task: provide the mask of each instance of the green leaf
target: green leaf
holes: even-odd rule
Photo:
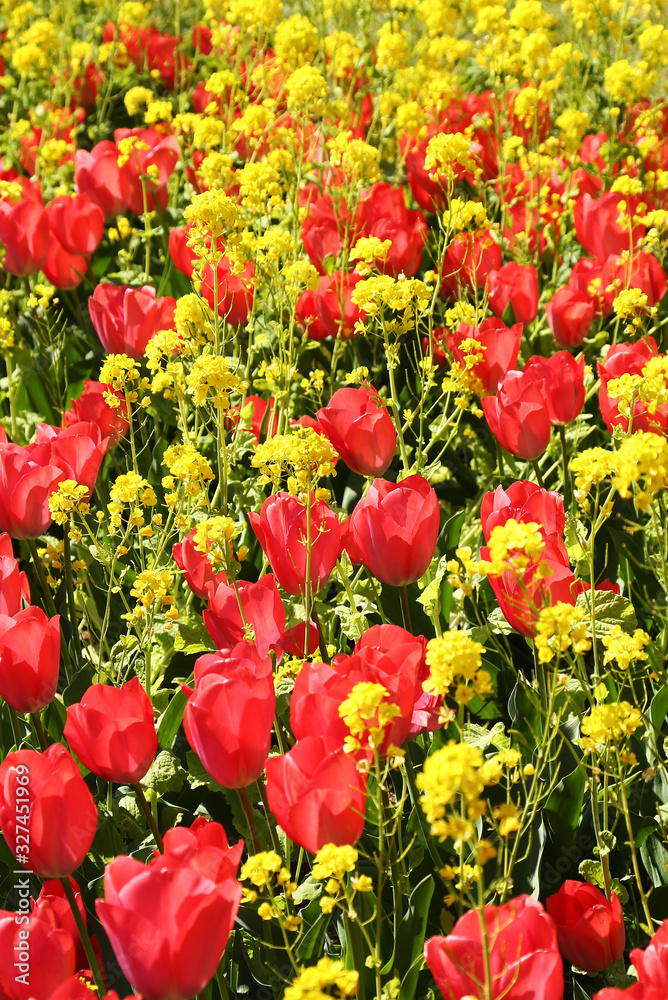
[[[162,749],[168,749],[172,746],[182,722],[187,699],[180,687],[173,695],[167,708],[159,720],[157,730],[159,747]]]
[[[177,757],[168,750],[162,750],[158,754],[146,775],[141,781],[142,786],[153,789],[159,794],[170,791],[180,791],[186,778],[186,774]]]
[[[298,904],[302,903],[306,901],[319,900],[324,890],[323,881],[314,879],[310,874],[298,887],[295,891],[292,896],[293,901]]]
[[[197,754],[193,751],[189,750],[186,755],[186,760],[188,776],[188,780],[192,788],[204,786],[215,792],[222,792],[222,786],[218,783],[209,775]]]
[[[190,655],[215,651],[216,648],[204,626],[194,628],[181,622],[178,627],[178,632],[174,640],[174,650]]]
[[[595,637],[600,638],[609,634],[614,625],[618,625],[626,632],[631,633],[636,629],[638,624],[634,608],[630,600],[611,591],[602,591],[598,590],[594,592]],[[587,591],[577,595],[576,606],[584,609],[589,620],[591,613],[591,591]]]
[[[573,772],[560,780],[551,793],[544,807],[544,813],[554,839],[557,843],[568,845],[573,844],[581,816],[584,798],[585,786],[585,777],[583,771],[579,766]]]
[[[399,994],[399,1000],[414,1000],[424,946],[424,940],[429,908],[435,885],[434,879],[430,874],[414,888],[409,897],[407,912],[398,926],[397,937],[401,944],[396,951],[396,970],[402,980]]]
[[[511,740],[505,733],[503,722],[497,722],[491,729],[475,724],[470,724],[468,728],[467,743],[484,751],[491,745],[500,750],[508,749],[511,745]]]
[[[436,570],[434,578],[431,582],[427,584],[417,600],[424,608],[425,612],[429,617],[433,617],[435,608],[440,602],[440,597],[441,583],[447,571],[447,557],[443,556],[439,561]]]

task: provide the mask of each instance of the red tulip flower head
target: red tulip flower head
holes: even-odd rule
[[[0,694],[17,712],[28,713],[41,711],[52,701],[57,689],[60,660],[60,638],[59,615],[49,619],[39,607],[30,607],[18,612],[13,616],[0,615]]]
[[[619,961],[624,951],[626,937],[622,909],[618,896],[613,891],[611,901],[597,888],[589,883],[568,879],[557,892],[546,900],[546,909],[556,925],[559,948],[569,963],[590,974],[594,974]]]
[[[489,905],[484,908],[484,919],[488,937],[492,1000],[562,1000],[564,988],[562,962],[557,943],[557,934],[553,922],[538,901],[525,894],[497,907]],[[425,959],[445,1000],[467,1000],[482,997],[486,978],[480,914],[472,909],[460,918],[447,937],[431,937],[425,943]]]
[[[0,615],[14,617],[23,608],[23,601],[30,603],[30,589],[25,571],[19,571],[19,565],[13,554],[12,541],[7,532],[0,534]]]
[[[66,930],[54,925],[52,914],[24,913],[0,910],[0,994],[8,1000],[28,1000],[54,997],[61,986],[74,976],[77,967],[75,959],[75,943],[71,934]]]
[[[552,297],[546,308],[546,315],[550,329],[558,345],[565,348],[575,348],[581,345],[586,338],[593,322],[595,311],[595,307],[590,297],[583,292],[567,286],[558,290]]]
[[[271,662],[269,658],[261,659],[254,647],[247,642],[241,642],[226,652],[204,655],[195,663],[195,690],[185,689],[188,699],[184,715],[184,727],[188,741],[200,758],[206,770],[218,783],[227,788],[242,788],[257,780],[264,768],[271,744],[271,735],[276,703]]]
[[[254,645],[260,657],[264,658],[272,647],[278,643],[285,631],[285,610],[273,574],[267,574],[255,583],[239,582],[236,588],[225,583],[207,585],[208,607],[203,613],[204,624],[218,650],[229,649],[247,638],[247,628],[252,629]],[[243,607],[243,619],[239,606]]]
[[[134,677],[120,688],[102,684],[93,684],[85,692],[81,701],[68,707],[64,734],[72,750],[88,770],[109,781],[125,784],[135,784],[146,774],[157,752],[158,744],[154,723],[152,705],[138,678]]]
[[[173,554],[176,564],[184,573],[185,580],[189,588],[200,598],[207,599],[209,584],[213,584],[214,588],[220,583],[227,584],[227,578],[225,572],[215,573],[208,555],[197,548],[195,542],[196,528],[195,527],[182,542],[173,545]]]
[[[659,355],[656,341],[651,337],[646,337],[634,343],[612,344],[603,361],[598,363],[598,372],[600,380],[599,403],[601,414],[608,429],[612,434],[614,426],[620,426],[626,432],[628,428],[628,417],[619,412],[619,399],[608,391],[608,384],[625,374],[638,375],[646,374],[650,365],[658,363],[654,359],[664,359]],[[662,402],[652,413],[643,399],[636,399],[634,403],[632,427],[634,431],[647,431],[659,434],[668,433],[668,404]]]
[[[19,862],[43,878],[67,876],[81,865],[93,841],[97,824],[97,807],[74,759],[60,744],[52,744],[43,754],[28,749],[9,753],[0,766],[0,828],[9,847]],[[23,809],[23,803],[28,803],[29,808]]]
[[[342,387],[334,393],[327,406],[318,410],[316,416],[327,437],[344,462],[352,471],[364,476],[381,476],[391,463],[396,447],[396,432],[393,421],[376,391],[365,387],[355,388]]]
[[[151,286],[136,288],[104,282],[97,286],[88,303],[91,320],[103,346],[108,353],[123,353],[136,360],[143,358],[146,346],[155,333],[163,329],[171,329],[174,324],[175,299],[168,297],[156,298],[155,289]]]
[[[58,196],[50,203],[47,210],[51,232],[68,254],[85,256],[92,254],[101,241],[104,231],[104,214],[99,206],[92,201],[87,195],[82,193],[77,196]]]
[[[76,423],[94,423],[99,426],[102,439],[109,438],[111,443],[116,443],[124,436],[128,429],[126,400],[109,386],[96,381],[86,380],[84,384],[84,388],[79,397],[71,400],[70,408],[63,412],[63,426],[67,428]],[[104,394],[116,395],[119,401],[118,407],[110,406]]]
[[[668,920],[664,920],[645,949],[634,948],[630,954],[630,959],[636,970],[641,981],[665,990],[668,979]]]
[[[340,553],[340,530],[337,515],[325,502],[312,500],[309,509],[303,500],[286,492],[280,492],[269,497],[263,504],[260,514],[251,512],[248,519],[268,559],[279,583],[287,593],[297,595],[304,594],[307,566],[309,570],[309,585],[313,594],[319,591],[327,582]]]
[[[559,493],[543,489],[531,481],[525,480],[512,483],[507,487],[498,486],[495,491],[486,493],[481,503],[481,524],[485,540],[489,541],[492,530],[498,525],[503,525],[510,517],[521,523],[533,522],[540,525],[545,538],[562,538],[565,526],[565,515],[563,499]]]
[[[509,303],[512,308],[515,321],[525,325],[534,319],[538,312],[538,276],[534,265],[523,266],[513,261],[503,265],[499,270],[490,272],[487,280],[489,304],[494,314],[502,318]]]
[[[470,368],[470,372],[481,384],[477,389],[481,395],[487,393],[494,394],[499,383],[509,370],[513,369],[517,361],[523,330],[522,324],[518,322],[509,329],[500,319],[488,318],[476,327],[462,321],[454,333],[448,337],[448,343],[454,359],[462,368],[466,367],[471,354],[481,355],[481,359]]]
[[[106,219],[124,213],[129,206],[130,192],[130,179],[126,168],[118,165],[118,147],[108,139],[96,144],[90,152],[80,149],[75,154],[75,181],[77,189],[80,193],[88,195],[91,201],[101,209]]]
[[[638,982],[624,989],[612,987],[603,989],[594,994],[593,1000],[665,1000],[665,986],[657,986],[644,982]]]
[[[416,474],[395,484],[381,479],[374,480],[366,495],[356,506],[347,525],[347,547],[353,561],[364,563],[378,580],[392,586],[403,586],[416,581],[425,573],[435,551],[440,521],[439,503],[435,492],[422,475]]]
[[[211,823],[217,829],[170,830],[165,837],[165,852],[145,864],[133,858],[119,855],[106,866],[104,878],[104,899],[96,902],[97,913],[124,974],[137,992],[146,1000],[187,1000],[202,992],[214,975],[225,949],[239,907],[242,890],[235,877],[242,845],[230,849],[220,825]]]
[[[572,422],[581,412],[585,399],[584,374],[584,355],[577,362],[568,351],[560,351],[548,358],[533,356],[525,364],[523,374],[532,378],[538,383],[542,382],[551,424],[564,426]]]
[[[544,389],[544,384],[519,371],[509,371],[499,385],[496,396],[489,396],[482,399],[481,404],[492,432],[503,448],[515,456],[527,460],[537,459],[545,450],[549,442],[551,425]]]
[[[355,761],[344,751],[340,742],[330,737],[312,736],[301,740],[286,754],[268,759],[266,764],[267,792],[269,806],[279,825],[295,843],[314,854],[327,843],[339,845],[354,844],[361,837],[364,825],[366,798],[366,776],[358,771]]]
[[[25,198],[14,204],[7,201],[0,201],[0,240],[5,246],[4,269],[10,274],[20,277],[36,274],[43,266],[46,260],[49,242],[49,223],[47,214],[41,202],[33,198]]]
[[[49,444],[36,444],[25,447],[9,443],[0,443],[0,530],[5,531],[14,539],[38,538],[51,523],[52,517],[48,503],[49,497],[61,479],[66,478],[61,467],[52,461],[52,452]]]

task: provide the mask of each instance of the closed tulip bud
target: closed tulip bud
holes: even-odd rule
[[[508,329],[500,319],[488,318],[477,327],[461,321],[455,332],[448,337],[448,343],[454,359],[464,368],[470,354],[481,354],[482,358],[470,368],[471,374],[480,381],[484,393],[495,393],[499,383],[508,371],[514,368],[518,358],[523,330],[522,324],[518,322]],[[481,345],[480,350],[474,347],[464,352],[461,346],[464,341],[473,340]]]
[[[314,310],[327,337],[347,339],[356,335],[356,323],[365,320],[365,314],[352,300],[352,293],[359,281],[363,280],[357,272],[347,273],[337,271],[323,279],[313,294]],[[308,335],[314,339],[323,339],[310,330]]]
[[[43,271],[48,281],[58,289],[70,289],[78,287],[82,282],[89,264],[84,256],[70,254],[60,243],[52,233],[50,236],[47,257],[43,265]]]
[[[213,585],[214,589],[220,584],[228,584],[225,572],[215,573],[207,554],[200,551],[195,547],[195,540],[196,529],[193,529],[183,541],[173,545],[173,554],[176,564],[184,573],[185,581],[192,592],[202,599],[207,599],[209,583]]]
[[[556,925],[559,948],[566,959],[574,966],[590,974],[598,973],[620,960],[624,952],[626,938],[622,908],[617,894],[613,892],[610,900],[597,888],[590,883],[567,879],[557,893],[547,898],[546,909]]]
[[[36,274],[43,266],[46,261],[49,241],[49,223],[47,214],[41,202],[33,198],[25,198],[15,204],[5,201],[0,201],[0,240],[5,246],[4,269],[10,274],[20,277]]]
[[[39,607],[30,607],[19,611],[12,617],[0,615],[0,694],[17,712],[28,713],[41,711],[52,701],[57,689],[60,659],[60,640],[59,615],[49,619]]]
[[[88,500],[95,486],[102,461],[107,450],[109,439],[102,436],[102,432],[98,424],[89,422],[75,422],[62,429],[44,423],[37,426],[35,439],[37,444],[50,444],[51,448],[52,463],[60,467],[63,473],[62,478],[75,480],[79,485],[85,485],[88,489]]]
[[[273,574],[267,574],[255,583],[239,582],[235,588],[224,583],[207,585],[208,607],[203,613],[204,625],[219,650],[228,649],[247,638],[252,640],[259,655],[264,658],[272,647],[278,643],[285,631],[285,610]],[[239,604],[243,610],[243,616]]]
[[[250,523],[268,559],[280,585],[288,594],[298,595],[304,593],[307,569],[309,573],[309,585],[312,593],[319,591],[327,582],[340,553],[340,532],[338,519],[334,511],[324,502],[312,500],[310,508],[299,498],[283,491],[267,498],[263,504],[260,514],[250,512],[249,517]]]
[[[524,266],[514,262],[508,262],[496,271],[491,271],[488,277],[488,295],[490,307],[497,316],[502,317],[509,304],[512,308],[515,320],[525,325],[531,322],[537,316],[539,295],[537,271],[533,265]]]
[[[99,426],[102,439],[109,438],[112,444],[117,443],[127,432],[129,426],[127,420],[128,408],[124,397],[117,393],[109,386],[96,381],[85,380],[83,391],[79,397],[71,400],[70,408],[63,412],[63,426],[67,428],[76,423],[94,423]],[[119,400],[119,406],[115,408],[110,406],[105,397],[105,393],[115,395]]]
[[[244,788],[259,777],[263,770],[271,745],[271,735],[276,705],[271,660],[267,657],[263,660],[249,643],[241,642],[226,652],[204,655],[195,663],[195,691],[186,690],[188,700],[184,715],[184,727],[188,741],[200,758],[206,770],[218,783],[227,788]]]
[[[269,758],[266,764],[267,794],[269,807],[281,828],[297,845],[314,854],[327,843],[341,845],[357,843],[363,832],[366,801],[366,776],[359,772],[353,759],[345,753],[339,740],[321,736],[311,736],[299,741],[287,754]]]
[[[364,476],[381,476],[391,463],[396,447],[396,432],[393,421],[376,391],[365,387],[357,388],[343,387],[334,393],[328,405],[317,412],[317,419],[334,448],[352,471]]]
[[[101,209],[106,219],[123,213],[129,208],[130,190],[130,178],[126,167],[120,167],[118,163],[118,149],[113,141],[105,140],[96,144],[90,152],[82,149],[77,150],[75,157],[75,180],[77,191],[88,196],[91,201]]]
[[[546,312],[549,327],[558,345],[565,348],[575,348],[581,345],[586,338],[593,322],[595,310],[594,304],[588,295],[574,288],[566,286],[558,290],[547,305]]]
[[[584,355],[577,361],[566,351],[560,351],[547,358],[533,356],[525,364],[523,374],[543,383],[549,416],[551,424],[564,426],[575,420],[582,410],[585,399],[584,374]]]
[[[89,964],[72,910],[66,896],[64,887],[60,879],[50,879],[42,883],[39,895],[33,906],[33,914],[39,918],[50,921],[52,925],[68,932],[71,936],[75,945],[75,969],[79,971],[87,969]],[[74,896],[78,911],[85,925],[87,920],[86,908],[82,899],[80,888],[76,880],[69,876],[68,880]],[[91,942],[100,963],[99,944],[93,934]]]
[[[88,770],[109,781],[126,784],[135,784],[146,774],[157,752],[158,746],[151,702],[136,676],[120,688],[102,684],[93,684],[85,692],[81,701],[68,707],[64,735],[70,747]]]
[[[5,531],[13,538],[24,539],[39,537],[51,523],[52,519],[48,503],[49,496],[64,477],[61,467],[53,462],[50,444],[37,444],[24,447],[9,443],[0,443],[0,530]]]
[[[620,201],[626,202],[627,206],[624,215],[631,217],[638,212],[638,206],[643,196],[626,197],[615,191],[607,191],[594,200],[589,193],[585,193],[576,200],[574,208],[574,224],[576,236],[584,248],[594,257],[604,261],[612,254],[620,254],[636,244],[645,232],[645,226],[640,224],[633,226],[632,230],[620,224]]]
[[[616,255],[611,255],[606,261],[601,272],[601,285],[604,290],[612,285],[616,289],[637,288],[647,296],[647,306],[651,308],[659,303],[666,293],[668,286],[668,280],[664,269],[656,258],[652,254],[645,252],[634,253],[632,257]],[[613,297],[617,294],[615,290]]]
[[[471,233],[462,232],[457,234],[444,254],[441,290],[442,297],[456,297],[460,284],[473,290],[485,287],[490,272],[500,269],[502,265],[502,250],[488,230],[481,229]]]
[[[539,523],[546,538],[553,536],[562,538],[565,526],[565,515],[563,499],[559,493],[543,489],[529,480],[513,482],[507,487],[498,486],[495,491],[486,493],[482,500],[480,518],[485,541],[489,541],[493,527],[504,524],[510,518],[522,523]]]
[[[69,254],[86,256],[92,254],[98,246],[104,234],[104,213],[84,192],[76,196],[59,196],[52,200],[47,209],[51,231],[61,245]]]
[[[222,957],[239,908],[242,890],[235,878],[242,844],[230,849],[221,826],[211,823],[219,832],[175,829],[165,835],[165,852],[145,864],[134,858],[119,855],[106,866],[104,877],[104,899],[96,902],[97,912],[123,973],[136,991],[146,1000],[188,1000],[203,991],[214,975]]]
[[[0,910],[0,994],[7,1000],[49,1000],[74,974],[76,970],[74,939],[68,930],[55,926],[51,914],[21,913]]]
[[[609,349],[604,360],[598,363],[598,374],[600,379],[599,406],[605,425],[611,433],[618,426],[628,433],[629,418],[619,412],[619,399],[609,395],[607,383],[626,374],[633,375],[641,375],[645,367],[651,359],[665,357],[659,354],[656,341],[651,337],[645,337],[633,344],[627,343],[613,344]],[[634,431],[645,431],[664,435],[668,429],[668,403],[661,403],[655,408],[637,397],[633,402],[632,426]]]
[[[489,396],[482,399],[481,404],[491,431],[503,448],[513,455],[526,460],[537,459],[545,450],[549,442],[551,426],[543,382],[537,381],[520,371],[509,371],[499,385],[496,396]]]
[[[531,997],[543,1000],[562,1000],[564,987],[562,963],[558,948],[556,931],[552,920],[538,901],[523,894],[498,907],[490,905],[484,907],[482,918],[486,926],[487,948],[483,948],[480,914],[475,910],[468,911],[456,923],[451,933],[445,937],[431,937],[425,942],[424,951],[426,961],[445,1000],[471,1000],[484,995],[496,1000],[527,1000]],[[486,965],[492,982],[486,985]]]
[[[142,359],[147,345],[156,332],[174,327],[175,298],[167,297],[156,298],[155,290],[151,285],[137,288],[105,282],[97,285],[93,294],[87,301],[91,320],[103,346],[108,353],[123,353],[136,360]]]
[[[436,493],[423,476],[416,474],[395,484],[381,479],[374,480],[366,495],[356,506],[348,522],[346,548],[353,561],[362,561],[379,581],[392,586],[403,586],[416,581],[425,573],[435,551],[440,521],[439,505]]]
[[[241,275],[233,274],[229,259],[224,254],[217,266],[217,303],[219,316],[233,326],[245,325],[252,309],[254,296],[254,280],[255,268],[252,262],[246,264]],[[202,272],[201,294],[213,311],[215,307],[215,296],[213,270],[211,265],[207,263]]]
[[[97,806],[72,756],[59,744],[52,744],[43,754],[32,750],[22,750],[8,754],[0,767],[0,827],[8,846],[20,863],[43,879],[69,875],[82,863],[93,841],[97,824]]]

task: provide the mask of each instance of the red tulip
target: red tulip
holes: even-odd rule
[[[600,380],[599,403],[601,414],[608,430],[612,433],[614,427],[619,426],[627,433],[629,419],[619,413],[617,397],[611,397],[608,392],[608,383],[626,373],[640,375],[649,361],[655,357],[660,357],[656,341],[651,337],[645,337],[633,344],[629,343],[613,344],[609,349],[603,361],[598,363],[598,372]],[[634,402],[632,427],[636,431],[647,431],[662,434],[668,432],[668,404],[664,403],[658,405],[654,413],[649,412],[646,404],[640,400]]]
[[[342,387],[334,393],[327,406],[318,410],[316,416],[327,437],[348,467],[354,472],[366,476],[381,476],[391,463],[396,447],[396,432],[393,421],[376,391],[365,387],[355,388]]]
[[[147,1000],[186,1000],[202,992],[214,975],[225,949],[239,906],[242,889],[235,877],[242,845],[229,849],[221,826],[212,823],[218,830],[170,830],[165,837],[165,852],[145,864],[133,858],[120,855],[106,866],[104,878],[104,899],[96,902],[97,913],[124,974],[135,990]]]
[[[30,589],[26,573],[19,570],[18,561],[14,558],[11,538],[7,532],[0,534],[0,616],[14,617],[22,610],[23,602],[30,603]]]
[[[524,375],[544,384],[544,393],[551,425],[566,425],[572,422],[581,412],[585,399],[584,374],[584,354],[578,362],[566,351],[560,351],[547,358],[532,356],[526,363],[523,370]]]
[[[607,317],[612,311],[613,303],[615,295],[614,290],[608,291],[603,279],[604,261],[597,258],[593,260],[582,256],[575,262],[568,279],[567,287],[582,293],[585,297],[594,307],[594,316]]]
[[[22,910],[18,912],[0,910],[0,995],[9,1000],[49,1000],[63,984],[73,976],[76,970],[75,955],[75,945],[72,935],[66,930],[56,926],[46,913],[43,918],[37,913]],[[18,887],[23,896],[30,894],[29,880],[18,876]]]
[[[549,442],[551,426],[547,403],[543,387],[544,383],[534,381],[530,376],[518,371],[509,371],[499,385],[496,396],[484,397],[481,402],[490,429],[503,448],[515,456],[527,460],[537,459],[545,450]]]
[[[129,182],[129,208],[138,215],[144,211],[144,199],[140,174],[150,176],[144,182],[149,208],[153,208],[157,205],[164,209],[167,204],[167,183],[179,159],[180,152],[178,142],[174,136],[164,134],[153,128],[115,129],[114,138],[117,146],[124,139],[135,137],[137,141],[125,166]],[[157,170],[157,174],[151,178],[151,170]]]
[[[111,443],[117,443],[127,432],[128,428],[126,400],[119,393],[114,391],[111,387],[96,381],[85,380],[83,391],[78,398],[71,400],[70,408],[63,412],[63,426],[68,427],[79,422],[94,423],[99,426],[102,438],[109,438]],[[119,406],[115,408],[111,407],[105,398],[105,394],[115,395],[119,400]]]
[[[353,561],[365,563],[375,577],[383,583],[393,586],[403,586],[416,581],[425,573],[435,551],[440,521],[439,505],[436,493],[423,476],[415,474],[395,484],[381,479],[375,479],[365,496],[359,501],[348,522],[348,539],[346,545]]]
[[[498,270],[502,265],[502,250],[487,230],[478,230],[473,233],[458,233],[444,254],[441,293],[444,297],[457,297],[459,285],[473,289],[484,287],[491,271]]]
[[[593,256],[605,261],[609,255],[629,251],[645,233],[645,226],[636,224],[631,230],[622,227],[618,221],[620,214],[619,204],[624,201],[627,205],[623,214],[628,217],[637,212],[637,207],[643,196],[626,197],[617,192],[607,191],[595,200],[587,192],[576,200],[574,210],[574,223],[576,235],[583,247]]]
[[[37,444],[49,444],[51,448],[52,463],[60,467],[63,472],[62,478],[74,479],[78,484],[87,486],[89,499],[96,483],[101,464],[108,447],[108,438],[102,436],[102,431],[97,423],[87,422],[74,422],[64,428],[58,428],[44,423],[37,426],[35,439]]]
[[[22,750],[8,754],[0,767],[0,824],[6,843],[19,862],[43,879],[69,875],[82,863],[93,841],[97,823],[97,807],[72,756],[59,744],[52,744],[43,754],[32,750]]]
[[[49,619],[39,607],[28,607],[12,616],[0,615],[0,694],[17,712],[28,713],[41,711],[52,701],[57,689],[60,659],[60,642],[59,615]]]
[[[14,204],[7,201],[0,201],[0,240],[5,246],[4,269],[10,274],[21,277],[37,273],[43,266],[46,260],[49,240],[49,223],[47,214],[41,202],[31,198],[25,198]]]
[[[257,443],[270,438],[276,434],[278,427],[278,416],[275,397],[270,397],[269,402],[255,395],[247,395],[245,399],[244,412],[247,407],[252,408],[251,423],[251,430]]]
[[[502,317],[510,303],[516,322],[526,324],[531,323],[538,313],[538,278],[536,268],[532,265],[523,266],[515,262],[508,262],[498,270],[490,272],[487,281],[489,306],[497,316]]]
[[[526,480],[519,482],[515,482],[506,487],[498,486],[495,491],[486,493],[481,504],[481,523],[485,540],[489,541],[493,527],[504,524],[510,518],[522,523],[534,522],[540,525],[545,538],[555,537],[560,541],[563,535],[565,524],[565,514],[562,496],[556,492],[543,489],[531,481]],[[567,559],[565,549],[563,558]]]
[[[617,894],[613,892],[610,900],[592,884],[573,880],[566,880],[557,893],[547,898],[546,909],[556,925],[559,948],[569,963],[590,974],[595,974],[618,962],[624,953],[626,937],[622,909]]]
[[[236,588],[220,582],[216,588],[212,583],[207,586],[208,607],[203,613],[204,624],[214,642],[219,649],[229,649],[252,634],[254,644],[260,657],[264,658],[272,647],[279,642],[285,631],[285,611],[276,584],[276,578],[271,574],[267,574],[254,583],[239,582]],[[238,604],[243,608],[243,618]]]
[[[523,330],[521,321],[508,329],[502,321],[494,318],[487,318],[477,327],[461,321],[454,333],[448,336],[448,345],[455,361],[464,367],[469,353],[482,354],[481,360],[471,367],[470,372],[481,382],[483,393],[495,393],[499,383],[507,372],[514,368],[518,357]],[[477,341],[481,346],[481,350],[476,349],[465,351],[461,348],[462,343],[470,339]]]
[[[547,305],[546,312],[549,327],[557,343],[562,347],[574,348],[580,346],[587,337],[594,318],[594,306],[589,296],[576,289],[567,286],[558,290]]]
[[[422,212],[406,208],[405,195],[403,188],[395,188],[388,182],[375,183],[368,191],[362,193],[357,214],[362,236],[374,236],[381,240],[389,239],[391,243],[386,259],[377,263],[381,273],[397,276],[402,273],[407,277],[413,277],[419,268],[427,232],[427,225]]]
[[[352,300],[353,289],[362,278],[357,272],[347,273],[336,271],[331,275],[322,279],[318,287],[313,293],[313,300],[317,316],[327,337],[347,339],[356,335],[356,322],[365,320],[365,314]],[[309,335],[313,339],[321,339],[310,331]]]
[[[232,273],[230,260],[224,254],[217,266],[217,277],[218,315],[231,325],[238,326],[245,324],[253,307],[255,266],[252,262],[248,263],[240,276]],[[213,268],[207,263],[202,272],[201,294],[213,311],[215,306]]]
[[[491,992],[487,994],[485,962],[483,950],[480,914],[474,910],[468,911],[456,923],[451,933],[445,937],[431,937],[425,943],[424,952],[426,961],[445,1000],[471,1000],[488,996],[495,1000],[562,1000],[564,988],[562,963],[557,944],[557,936],[554,924],[539,902],[525,894],[497,907],[488,904],[483,910],[488,940]]]
[[[637,288],[647,295],[647,306],[652,307],[660,302],[666,293],[668,286],[668,280],[664,269],[656,258],[651,253],[639,252],[628,258],[612,255],[606,261],[601,272],[601,285],[604,290],[613,284],[614,292],[613,297],[617,295],[620,290],[628,288]]]
[[[192,276],[194,263],[197,263],[198,258],[194,251],[187,244],[189,234],[194,225],[193,223],[189,223],[186,227],[173,227],[170,231],[168,245],[171,258],[176,267],[189,278]]]
[[[320,735],[302,739],[286,754],[268,759],[266,764],[267,794],[269,807],[281,828],[296,844],[313,854],[327,843],[341,845],[357,843],[363,832],[366,800],[366,775],[361,774],[352,758],[346,754],[337,740]]]
[[[184,727],[188,741],[200,758],[205,769],[218,783],[227,788],[244,788],[261,775],[270,749],[275,709],[275,696],[271,660],[267,657],[263,660],[248,642],[241,642],[226,652],[200,656],[195,665],[195,690],[185,689],[188,699],[184,715]]]
[[[317,291],[306,290],[298,297],[296,305],[296,319],[302,329],[307,331],[309,339],[320,341],[325,339],[329,335],[328,330],[320,318],[317,303]],[[320,279],[320,287],[328,290],[330,283],[329,278],[326,276]]]
[[[175,299],[168,297],[156,298],[155,290],[151,285],[137,288],[105,282],[96,286],[95,291],[87,302],[92,322],[103,346],[108,353],[124,353],[136,360],[142,360],[147,344],[157,331],[173,328]]]
[[[50,444],[30,445],[25,448],[11,443],[0,443],[0,530],[7,531],[12,538],[38,538],[51,523],[52,519],[47,499],[64,476],[60,467],[52,463]]]
[[[72,750],[88,770],[109,781],[125,784],[136,784],[147,772],[157,752],[158,746],[151,702],[136,676],[119,688],[103,684],[93,684],[86,690],[81,701],[68,707],[64,735]]]
[[[86,970],[89,964],[73,914],[66,896],[63,885],[59,879],[51,879],[43,882],[37,899],[33,905],[33,914],[40,919],[51,922],[52,926],[68,932],[71,936],[75,946],[75,970]],[[86,911],[78,883],[69,875],[68,880],[74,894],[77,908],[85,925],[87,918]],[[99,961],[100,961],[99,946],[94,934],[91,939]]]
[[[173,554],[176,564],[184,573],[185,580],[189,588],[200,598],[207,599],[208,593],[208,587],[211,583],[215,589],[219,583],[226,584],[227,578],[224,572],[214,573],[211,562],[206,554],[197,550],[195,546],[195,539],[196,529],[194,528],[184,540],[173,545]]]
[[[96,144],[89,153],[82,149],[77,150],[75,157],[75,180],[76,188],[80,193],[88,195],[91,201],[100,207],[106,219],[121,214],[128,210],[130,195],[130,178],[126,167],[118,167],[118,149],[114,142],[105,140]]]
[[[645,949],[634,948],[630,953],[630,959],[637,971],[639,979],[643,982],[665,990],[668,979],[668,920],[664,920]]]
[[[43,271],[48,280],[58,289],[69,289],[78,287],[82,282],[88,267],[88,263],[85,257],[72,254],[65,250],[52,233],[49,240],[47,258],[43,265]]]
[[[287,593],[297,595],[304,594],[307,568],[309,572],[309,586],[312,593],[317,593],[327,582],[341,551],[339,522],[335,512],[323,501],[312,500],[309,515],[306,504],[299,498],[283,491],[266,498],[259,515],[253,512],[249,513],[249,521],[268,559],[280,585]]]
[[[98,246],[104,234],[104,214],[101,208],[83,193],[73,197],[67,196],[58,196],[48,205],[47,212],[51,232],[66,251],[73,255],[91,255]]]

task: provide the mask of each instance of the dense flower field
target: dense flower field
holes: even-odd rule
[[[668,995],[668,354],[665,350],[668,226],[668,28],[663,4],[636,0],[288,0],[132,1],[0,0],[0,888],[0,1000],[82,1000],[138,994],[148,1000],[321,1000],[332,997],[366,1000],[665,1000]]]

